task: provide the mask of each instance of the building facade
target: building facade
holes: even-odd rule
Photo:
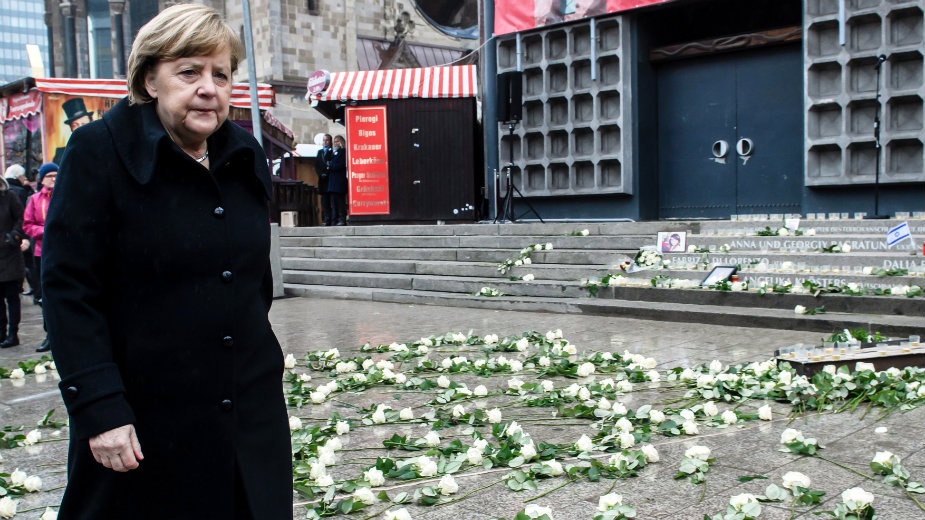
[[[562,17],[555,7],[544,6],[551,16],[543,19],[539,0],[530,28],[497,36],[497,73],[520,71],[523,85],[523,115],[512,127],[501,124],[495,151],[502,170],[513,155],[512,181],[543,218],[661,219],[670,218],[727,218],[731,215],[850,212],[887,213],[925,210],[923,99],[923,8],[921,0],[647,0],[648,7],[607,14],[599,2],[597,16]],[[496,12],[520,9],[525,2],[495,0]]]
[[[44,4],[42,0],[0,0],[0,84],[5,84],[32,75],[32,70],[26,50],[26,45],[31,44],[37,46],[41,57],[44,63],[48,64],[46,29],[44,21]]]

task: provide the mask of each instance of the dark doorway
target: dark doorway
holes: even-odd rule
[[[799,43],[783,46],[687,59],[661,64],[656,71],[658,86],[658,180],[659,218],[727,218],[732,214],[800,212],[803,181],[803,152],[802,53]]]

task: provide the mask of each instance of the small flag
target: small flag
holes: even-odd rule
[[[887,241],[889,248],[900,242],[907,239],[911,239],[911,232],[907,222],[904,222],[890,229],[887,234]]]

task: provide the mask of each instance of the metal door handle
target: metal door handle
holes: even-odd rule
[[[414,180],[413,183],[415,185],[421,184],[421,180]]]
[[[747,138],[740,138],[736,145],[736,150],[739,156],[749,156],[753,154],[754,150],[754,143],[751,139]]]
[[[729,148],[728,143],[724,140],[718,140],[713,143],[712,150],[713,156],[716,158],[724,158],[728,154]]]

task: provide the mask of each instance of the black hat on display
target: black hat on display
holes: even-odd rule
[[[61,105],[67,117],[64,122],[64,124],[69,124],[73,121],[85,116],[92,117],[92,112],[87,112],[83,98],[73,98],[66,101]]]

